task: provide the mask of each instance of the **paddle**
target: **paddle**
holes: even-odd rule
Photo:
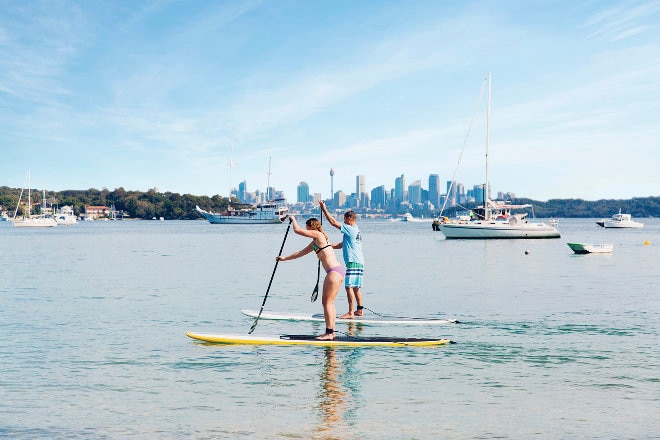
[[[315,302],[317,299],[319,290],[320,272],[320,260],[318,261],[317,272],[317,280],[316,285],[311,296],[311,302]],[[322,226],[323,212],[321,212],[320,217],[320,223]]]
[[[272,283],[279,261],[277,259],[270,279],[267,290],[262,303],[259,313],[249,331],[248,334],[251,334],[255,329],[257,325],[259,319],[263,311],[269,292]],[[288,225],[286,231],[278,256],[281,256],[286,239],[291,225],[292,221],[290,220]]]

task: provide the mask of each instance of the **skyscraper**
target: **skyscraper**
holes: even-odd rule
[[[421,181],[417,180],[411,184],[408,188],[408,199],[411,204],[422,204],[422,196]]]
[[[306,203],[308,202],[310,198],[309,191],[309,186],[306,182],[302,181],[303,182],[300,182],[297,188],[297,202],[300,203]]]
[[[238,191],[238,197],[239,201],[244,203],[247,202],[247,184],[245,180],[240,183],[239,182]]]
[[[364,175],[357,175],[356,178],[356,196],[358,203],[360,207],[365,207],[366,203],[365,197],[366,193],[366,179]]]
[[[447,193],[446,191],[447,202],[448,206],[455,206],[457,202],[456,193],[456,182],[450,181],[446,181],[447,187]]]
[[[428,198],[430,203],[434,205],[434,208],[438,208],[440,200],[440,191],[439,174],[429,174],[429,188],[428,192],[429,194]]]
[[[460,183],[456,182],[458,183],[455,183],[456,191],[455,191],[457,203],[460,204],[464,204],[466,201],[465,187],[464,184]]]
[[[338,208],[342,208],[346,203],[346,195],[340,190],[339,190],[334,194],[333,201],[333,207]]]
[[[385,209],[386,203],[386,194],[385,185],[380,186],[375,188],[371,190],[371,208],[378,209]]]
[[[484,200],[485,184],[480,184],[478,185],[474,185],[473,188],[474,195],[475,201],[478,204],[483,204]]]
[[[405,176],[402,174],[401,176],[395,179],[395,198],[397,203],[402,203],[405,199]]]

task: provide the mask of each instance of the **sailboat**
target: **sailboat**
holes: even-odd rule
[[[31,200],[30,177],[30,173],[28,170],[28,194],[27,217],[23,217],[22,219],[17,219],[16,216],[22,194],[22,190],[21,192],[14,216],[14,227],[54,227],[58,225],[52,215],[45,215],[45,214],[33,216],[31,214]],[[45,209],[46,204],[45,191],[43,189],[43,196],[42,209]]]
[[[528,221],[526,213],[511,214],[512,210],[529,208],[533,206],[528,204],[520,205],[514,205],[504,202],[489,200],[488,165],[488,155],[490,139],[491,76],[489,72],[486,77],[488,93],[486,128],[486,178],[484,188],[483,206],[473,209],[472,219],[468,221],[463,220],[451,221],[445,217],[438,218],[434,223],[434,229],[442,232],[447,239],[479,239],[560,238],[560,234],[554,226],[545,223]]]

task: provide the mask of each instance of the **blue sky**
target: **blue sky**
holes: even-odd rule
[[[353,193],[357,174],[365,175],[367,189],[382,185],[392,189],[396,176],[405,175],[407,185],[419,179],[427,189],[429,173],[439,174],[442,181],[451,179],[464,143],[466,148],[455,178],[470,188],[485,180],[485,104],[479,98],[486,74],[492,72],[492,101],[489,176],[492,191],[508,191],[538,200],[554,198],[613,199],[660,195],[660,1],[286,1],[0,1],[0,186],[25,187],[29,168],[33,187],[54,190],[101,188],[145,191],[153,186],[168,192],[227,196],[230,183],[230,151],[233,142],[232,186],[245,179],[249,192],[267,187],[269,161],[272,157],[270,183],[295,203],[298,182],[307,181],[311,192],[330,196],[330,167],[335,169],[334,189]]]

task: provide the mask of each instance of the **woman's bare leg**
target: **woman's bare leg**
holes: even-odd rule
[[[340,287],[343,280],[342,276],[335,272],[330,272],[326,277],[323,285],[322,302],[324,310],[324,314],[326,329],[334,331],[336,315],[336,310],[334,302]],[[334,339],[334,332],[330,333],[326,333],[317,337],[316,339],[323,340],[330,340]]]

